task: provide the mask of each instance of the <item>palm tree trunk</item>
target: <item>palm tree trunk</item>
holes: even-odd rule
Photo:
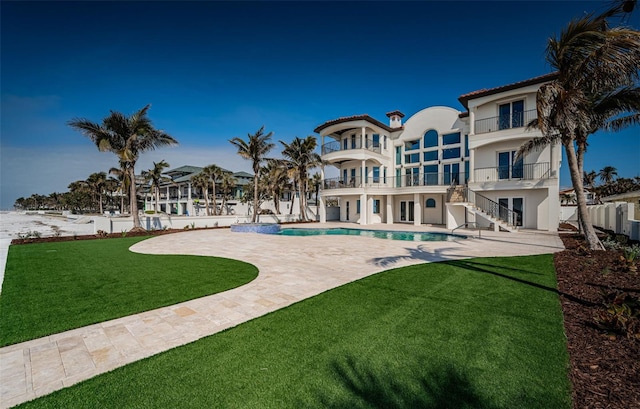
[[[215,180],[215,175],[212,184],[212,189],[213,207],[213,215],[217,215],[218,214],[217,209],[216,189]]]
[[[293,212],[293,206],[295,199],[295,192],[297,188],[296,184],[297,182],[297,181],[294,177],[293,182],[293,187],[292,192],[294,192],[294,194],[292,194],[291,198],[290,213],[289,212],[290,216]]]
[[[123,214],[124,214],[124,190],[122,187],[120,190],[120,213]]]
[[[138,214],[137,201],[136,189],[135,176],[134,166],[132,164],[128,170],[130,177],[131,182],[130,183],[130,210],[133,220],[133,228],[140,227],[140,219]]]
[[[154,187],[155,191],[155,207],[154,209],[156,214],[158,213],[159,209],[159,186],[156,186]]]
[[[578,159],[572,141],[565,145],[570,174],[575,191],[579,215],[584,232],[585,238],[591,250],[604,250],[604,248],[597,236],[591,222],[589,213],[587,207],[582,180],[582,172],[578,165]]]
[[[305,187],[304,189],[305,183],[304,176],[301,171],[300,173],[299,171],[300,176],[299,185],[299,196],[300,214],[300,218],[302,221],[306,221],[305,202]]]
[[[103,206],[102,195],[100,192],[98,196],[99,200],[99,212],[101,216],[103,213]]]
[[[203,189],[203,193],[205,201],[206,211],[206,215],[209,216],[211,215],[210,206],[209,208],[208,190],[208,186]]]
[[[254,191],[253,208],[252,223],[255,223],[257,219],[258,207],[258,185],[259,169],[254,169]]]
[[[276,214],[280,214],[279,205],[279,193],[275,191],[273,196],[275,208]]]

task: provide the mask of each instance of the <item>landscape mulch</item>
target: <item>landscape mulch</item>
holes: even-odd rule
[[[573,405],[574,409],[593,408],[619,409],[640,408],[640,339],[604,330],[598,326],[595,318],[600,311],[605,311],[603,293],[622,291],[634,297],[640,297],[640,274],[630,272],[625,263],[621,260],[622,252],[610,250],[602,251],[590,251],[582,237],[574,234],[561,234],[566,250],[555,254],[554,258],[570,358],[569,374],[573,387]]]

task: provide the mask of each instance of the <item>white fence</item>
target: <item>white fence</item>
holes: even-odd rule
[[[253,216],[247,215],[200,216],[153,215],[143,214],[140,217],[143,229],[152,230],[217,227],[228,227],[233,224],[242,223],[250,223]],[[122,233],[131,230],[133,226],[133,222],[132,217],[119,217],[93,216],[94,226],[94,234],[100,230],[109,233]],[[258,215],[258,222],[267,223],[295,222],[300,220],[299,212],[292,214],[266,214]],[[317,211],[315,206],[310,206],[307,210],[307,220],[317,220]]]
[[[599,228],[612,231],[618,234],[622,234],[627,236],[633,240],[640,240],[640,221],[633,219],[634,213],[634,204],[625,202],[616,202],[612,203],[607,203],[599,205],[589,205],[588,210],[593,225]],[[561,206],[560,221],[577,221],[577,206]]]

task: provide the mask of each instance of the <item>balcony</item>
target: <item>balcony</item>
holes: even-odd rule
[[[503,115],[489,118],[481,119],[475,121],[475,134],[481,134],[513,128],[518,128],[527,126],[531,121],[537,118],[537,110],[527,110],[529,111],[515,112],[510,115]]]
[[[466,180],[464,173],[421,173],[419,174],[404,175],[400,177],[370,177],[365,179],[363,184],[360,177],[350,178],[346,180],[342,178],[333,178],[324,180],[322,186],[324,190],[332,189],[355,188],[401,188],[423,186],[449,186],[453,183],[457,184]]]
[[[328,154],[333,152],[342,151],[356,150],[363,149],[361,139],[349,140],[348,139],[341,141],[335,141],[327,143],[322,146],[322,155]],[[381,153],[381,144],[379,141],[375,141],[371,139],[366,139],[364,149],[377,153]]]
[[[490,182],[516,180],[530,180],[547,179],[551,178],[550,166],[550,162],[540,162],[542,163],[524,164],[518,164],[507,166],[502,166],[483,168],[476,168],[474,171],[474,182]]]

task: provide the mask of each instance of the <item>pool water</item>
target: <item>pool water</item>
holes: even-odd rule
[[[425,232],[412,232],[392,231],[368,230],[345,228],[321,228],[315,229],[293,228],[284,228],[277,234],[289,236],[305,236],[328,235],[344,235],[361,236],[393,240],[416,241],[452,241],[462,239],[466,239],[466,236],[445,233]]]

